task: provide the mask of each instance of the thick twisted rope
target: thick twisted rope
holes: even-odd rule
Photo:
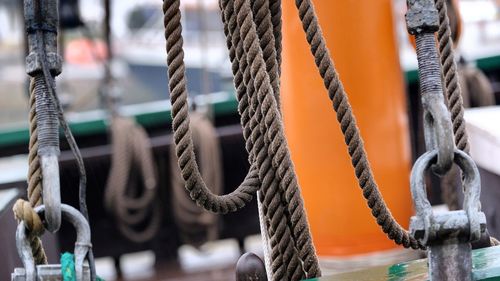
[[[252,198],[259,186],[258,179],[254,169],[250,170],[242,184],[233,192],[229,194],[220,196],[210,192],[202,178],[195,160],[194,149],[192,139],[192,134],[189,125],[189,117],[188,113],[189,109],[187,100],[188,96],[186,88],[185,71],[185,66],[183,61],[184,53],[182,48],[183,44],[183,39],[181,35],[181,31],[179,1],[166,0],[163,5],[163,9],[165,16],[165,37],[167,40],[167,59],[169,79],[170,97],[171,97],[174,135],[174,141],[177,148],[176,152],[183,177],[186,183],[186,187],[189,192],[191,197],[199,205],[212,212],[221,213],[233,212],[245,206]]]
[[[191,245],[199,246],[203,243],[217,239],[218,235],[218,218],[215,214],[205,211],[194,203],[184,189],[184,181],[181,177],[175,154],[175,148],[171,146],[170,160],[171,176],[171,181],[173,193],[172,205],[174,218],[177,224],[182,241]],[[203,114],[195,112],[191,117],[191,124],[193,131],[194,142],[197,148],[200,164],[202,174],[209,187],[213,188],[212,192],[217,194],[222,190],[223,170],[221,160],[220,144],[216,132],[215,128],[210,120]]]
[[[447,100],[447,105],[451,115],[455,140],[457,148],[469,154],[469,146],[464,117],[464,108],[463,101],[459,79],[458,70],[454,54],[454,49],[447,7],[446,0],[435,0],[436,6],[439,13],[440,26],[438,32],[439,49],[441,66],[444,79],[445,89],[444,89]],[[445,178],[442,183],[443,195],[443,199],[451,211],[460,208],[458,193],[456,186],[457,180],[460,176],[459,170],[455,167]]]
[[[236,1],[235,11],[238,15],[238,28],[241,33],[241,41],[237,42],[237,56],[241,56],[242,52],[247,54],[247,62],[251,68],[242,67],[244,71],[244,82],[247,86],[247,94],[251,100],[250,114],[255,114],[250,126],[251,138],[255,144],[257,166],[261,167],[259,173],[262,183],[262,202],[264,217],[269,219],[265,222],[270,237],[271,255],[272,263],[271,268],[273,277],[279,280],[284,265],[288,266],[285,274],[291,274],[283,279],[296,280],[302,278],[303,274],[310,277],[319,276],[319,269],[311,240],[304,213],[296,179],[292,180],[294,175],[293,166],[289,156],[274,162],[269,163],[274,150],[288,152],[282,129],[280,135],[274,135],[266,142],[262,144],[262,134],[279,128],[281,120],[272,118],[276,123],[268,127],[264,121],[265,113],[259,112],[264,101],[254,94],[255,91],[268,98],[267,104],[279,113],[278,105],[272,105],[273,97],[272,87],[265,82],[267,72],[274,68],[269,68],[264,62],[264,55],[262,48],[268,42],[260,42],[260,48],[253,21],[248,1]],[[276,170],[285,168],[284,177],[280,179],[281,189],[276,184]],[[269,150],[269,144],[274,141],[283,146]],[[266,0],[263,5],[270,5]],[[285,196],[290,195],[293,201]],[[263,144],[268,149],[262,149]],[[282,163],[278,163],[285,159]]]
[[[397,223],[385,203],[374,178],[367,156],[361,136],[346,93],[340,80],[331,57],[324,38],[311,0],[295,0],[296,4],[306,37],[311,49],[315,62],[331,100],[343,133],[348,150],[358,183],[363,191],[363,195],[379,226],[381,226],[384,233],[396,243],[408,248],[418,249],[424,247]]]
[[[30,86],[30,98],[29,103],[30,107],[29,114],[29,128],[30,134],[28,163],[29,161],[28,176],[28,186],[27,190],[28,196],[28,202],[20,199],[14,204],[13,209],[15,217],[18,221],[24,221],[27,229],[29,233],[28,237],[33,256],[36,264],[46,264],[47,260],[41,240],[39,237],[44,231],[44,227],[40,218],[33,208],[42,205],[42,184],[40,160],[38,156],[38,139],[35,104],[35,91],[40,87],[45,87],[44,80],[35,82],[35,79],[31,79]]]
[[[109,212],[114,215],[117,220],[117,225],[122,234],[130,240],[138,243],[142,243],[151,240],[159,229],[161,222],[161,212],[156,200],[157,190],[157,177],[154,165],[154,161],[148,137],[144,129],[136,124],[132,119],[117,116],[113,118],[111,125],[112,143],[112,158],[110,171],[105,192],[105,205]],[[130,176],[134,167],[138,169],[142,176],[142,181],[143,191],[139,192],[135,183],[130,181]],[[148,220],[147,224],[143,230],[136,230],[134,226],[141,224]],[[139,198],[134,196],[140,193]]]
[[[238,22],[244,51],[247,55],[247,62],[250,66],[252,82],[244,75],[247,95],[253,95],[250,100],[254,101],[251,108],[255,113],[255,117],[250,117],[251,131],[246,132],[251,134],[251,138],[247,138],[247,145],[256,159],[264,197],[271,186],[278,186],[277,192],[273,192],[274,200],[281,208],[274,210],[268,209],[270,220],[270,232],[272,238],[276,235],[279,249],[284,253],[285,263],[290,269],[290,280],[298,280],[304,277],[313,277],[319,275],[319,269],[310,237],[300,195],[299,190],[287,190],[287,187],[293,187],[297,185],[287,148],[280,117],[273,91],[260,46],[255,25],[254,25],[249,1],[240,1],[235,4],[234,9],[238,16]],[[169,67],[171,98],[173,105],[173,113],[174,141],[177,146],[177,153],[179,163],[189,191],[191,174],[184,171],[185,163],[194,160],[194,154],[189,160],[188,155],[182,156],[187,146],[192,151],[192,142],[183,145],[180,129],[184,129],[184,133],[189,130],[187,122],[187,104],[178,103],[180,94],[187,96],[185,88],[184,66],[182,59],[182,39],[180,35],[180,20],[179,1],[165,1],[164,6],[167,44],[167,60]],[[256,100],[263,106],[256,106]],[[179,112],[186,114],[179,118]],[[301,262],[297,261],[297,256],[301,257]],[[253,94],[257,90],[258,98]],[[184,123],[187,128],[180,127]],[[285,209],[281,201],[285,201]],[[265,136],[261,133],[265,129]]]
[[[455,141],[457,148],[469,154],[469,146],[464,117],[464,109],[459,80],[456,61],[455,60],[453,43],[451,36],[450,24],[447,9],[446,0],[436,0],[436,7],[439,13],[440,25],[438,32],[439,50],[443,74],[445,82],[447,101],[448,99],[448,107],[451,113],[451,115],[455,137]]]
[[[255,108],[249,106],[249,97],[253,96],[254,90],[253,85],[250,81],[251,77],[249,67],[243,47],[243,42],[240,37],[239,27],[236,21],[237,17],[234,8],[234,0],[220,0],[220,6],[222,10],[224,28],[231,61],[238,102],[238,109],[240,113],[243,130],[243,134],[246,141],[246,145],[247,151],[251,152],[254,146],[254,138],[259,143],[258,147],[262,148],[262,140],[258,134],[251,138],[252,132],[255,131],[258,124],[255,119]],[[272,263],[271,268],[271,276],[277,280],[282,279],[288,279],[287,274],[286,265],[283,258],[283,253],[278,246],[278,240],[276,235],[270,235],[269,242]],[[263,220],[262,222],[268,233],[275,233],[270,227],[270,220]],[[249,153],[249,159],[252,164],[252,169],[256,168],[253,153]],[[280,194],[276,184],[272,186],[275,194]],[[263,212],[267,212],[268,208],[266,204],[263,204]],[[280,202],[279,197],[277,197],[278,208]],[[268,180],[265,185],[269,185]],[[280,213],[284,213],[281,208]]]
[[[280,76],[281,74],[282,51],[282,7],[281,0],[271,0],[270,3],[271,20],[272,20],[274,38],[275,44],[277,64],[278,64],[278,72]]]
[[[282,191],[279,187],[279,182],[276,176],[276,171],[271,162],[271,157],[268,153],[269,147],[264,137],[266,127],[263,123],[263,115],[260,107],[257,93],[262,92],[256,83],[256,72],[261,74],[266,73],[266,68],[256,29],[248,1],[235,1],[234,10],[237,15],[238,29],[242,40],[238,41],[237,54],[241,60],[246,59],[246,65],[243,70],[244,82],[247,86],[247,95],[250,102],[250,113],[253,117],[250,122],[250,133],[251,143],[255,144],[254,154],[256,164],[259,169],[259,177],[262,183],[261,189],[262,195],[262,206],[267,232],[270,236],[271,258],[271,275],[274,280],[288,280],[300,278],[304,274],[300,272],[298,256],[292,236],[293,232],[287,223],[289,216],[283,203],[285,199]],[[268,87],[266,95],[270,94],[273,101],[273,94]]]
[[[251,63],[251,72],[257,94],[257,102],[252,103],[258,106],[256,117],[260,124],[265,126],[265,136],[264,141],[269,147],[265,159],[271,159],[271,166],[276,169],[279,180],[279,186],[283,193],[286,210],[287,222],[292,229],[291,238],[295,241],[293,250],[299,252],[299,257],[303,267],[303,271],[307,272],[307,277],[319,276],[320,272],[311,238],[298,183],[294,170],[284,132],[282,122],[277,103],[272,94],[272,88],[270,85],[269,77],[266,71],[262,50],[258,48],[259,43],[253,32],[254,25],[250,26],[248,32],[243,36],[245,29],[242,24],[240,32],[245,43],[244,46],[248,56],[248,62]],[[238,18],[248,15],[252,15],[243,4],[242,12],[238,13]],[[273,194],[266,196],[265,192],[264,185],[262,189],[264,196],[264,203],[271,202]],[[265,166],[258,164],[261,168]],[[259,156],[256,161],[260,161]]]
[[[44,226],[38,214],[33,210],[33,206],[27,201],[20,199],[18,199],[14,205],[13,210],[15,217],[18,221],[23,221],[27,230],[28,234],[27,238],[29,241],[30,247],[34,258],[35,264],[47,264],[47,260],[40,237],[44,231]]]
[[[275,40],[275,36],[270,7],[270,0],[252,0],[253,21],[255,22],[258,37],[263,54],[263,58],[266,64],[266,71],[269,76],[275,98],[279,109],[280,109],[280,78],[277,54],[277,46]]]

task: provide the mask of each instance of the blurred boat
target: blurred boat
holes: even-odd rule
[[[226,45],[222,30],[222,25],[216,1],[202,2],[193,1],[182,4],[183,16],[183,28],[186,70],[188,79],[188,89],[191,94],[206,94],[223,90],[227,83],[231,83],[230,62],[228,58]],[[157,5],[151,4],[143,4],[135,7],[129,14],[127,23],[128,33],[117,41],[115,48],[117,56],[127,62],[133,75],[160,98],[166,98],[168,91],[166,80],[167,73],[163,19],[163,15]]]

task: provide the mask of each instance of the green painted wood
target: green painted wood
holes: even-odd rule
[[[163,125],[168,126],[171,121],[171,107],[169,101],[163,101],[122,107],[123,115],[135,118],[138,123],[145,127],[152,126]],[[72,131],[75,136],[83,136],[102,133],[106,131],[107,126],[106,115],[103,110],[90,111],[90,112],[71,114],[66,115]],[[28,144],[29,138],[28,123],[22,123],[7,127],[0,128],[0,148],[15,145],[19,145]],[[237,112],[237,102],[234,93],[230,92],[222,92],[211,95],[211,101],[214,111],[217,116],[221,116],[231,114]]]
[[[170,106],[169,101],[151,103],[152,106],[146,106],[146,109],[141,109],[142,105],[134,105],[130,111],[125,110],[124,115],[134,117],[141,125],[146,127],[170,123],[171,119]],[[97,110],[89,113],[76,114],[75,118],[69,118],[70,126],[75,136],[82,136],[103,133],[106,131],[106,114],[101,110]],[[0,128],[0,148],[15,145],[21,145],[28,144],[29,138],[28,123],[20,123],[12,126]],[[213,105],[216,116],[231,114],[237,113],[237,102],[233,92],[227,92],[225,93],[219,93],[215,94],[215,98],[210,102]],[[478,68],[485,70],[500,68],[500,56],[496,56],[476,60]],[[411,84],[418,82],[418,71],[413,69],[405,71],[405,77],[407,82]]]
[[[376,267],[364,270],[348,273],[343,273],[332,276],[312,279],[308,281],[428,281],[427,263],[427,259],[422,259],[414,261],[387,266]],[[500,246],[473,250],[473,280],[492,281],[500,281]]]

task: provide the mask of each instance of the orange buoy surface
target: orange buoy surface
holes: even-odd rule
[[[283,1],[284,24],[283,45],[282,103],[286,132],[295,166],[299,178],[317,253],[322,256],[337,256],[360,254],[397,247],[381,230],[372,216],[359,188],[332,104],[315,65],[293,1]],[[398,222],[406,228],[412,213],[409,184],[409,176],[411,160],[408,120],[403,77],[399,61],[393,21],[392,0],[361,1],[345,0],[340,1],[324,0],[315,0],[316,11],[330,50],[340,76],[349,95],[373,170],[383,196]]]

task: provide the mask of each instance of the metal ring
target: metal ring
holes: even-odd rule
[[[76,229],[77,239],[74,250],[75,264],[75,269],[77,281],[83,281],[83,269],[84,261],[91,247],[90,227],[87,221],[79,211],[69,205],[63,204],[61,205],[62,217],[73,225]],[[16,244],[19,255],[21,257],[26,273],[26,281],[36,281],[37,276],[34,259],[31,247],[27,238],[25,223],[21,222],[17,227],[16,236]],[[43,205],[35,208],[35,210],[39,215],[45,212],[45,206]]]
[[[479,239],[481,235],[482,229],[480,221],[480,211],[481,207],[479,199],[481,189],[479,172],[476,165],[470,156],[460,150],[454,149],[454,162],[459,166],[463,173],[464,179],[463,183],[464,195],[464,209],[467,214],[469,220],[470,236],[470,242],[475,241]],[[433,216],[434,216],[431,205],[427,198],[425,183],[425,172],[431,165],[435,163],[438,158],[438,150],[434,150],[425,153],[416,160],[412,170],[410,182],[413,201],[417,215],[424,222],[425,230],[423,241],[427,241],[435,236],[432,226]]]

